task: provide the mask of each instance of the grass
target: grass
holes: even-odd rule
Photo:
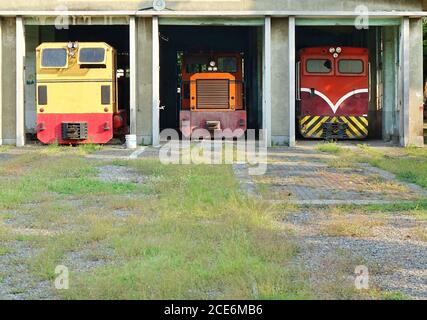
[[[427,200],[418,200],[420,201],[404,202],[398,202],[390,204],[376,204],[361,206],[340,206],[336,208],[342,212],[354,212],[356,211],[360,214],[373,214],[378,215],[382,214],[386,216],[390,214],[394,214],[399,213],[411,216],[416,218],[420,220],[427,221]]]
[[[342,147],[339,144],[335,143],[321,143],[316,146],[316,149],[321,152],[335,154],[340,154],[342,153],[347,149]]]
[[[11,148],[11,146],[5,145],[0,145],[0,153],[9,151]]]
[[[344,267],[333,282],[322,283],[322,288],[313,285],[304,266],[298,264],[295,259],[300,249],[291,232],[278,222],[285,213],[296,208],[277,206],[244,197],[235,179],[231,166],[196,165],[192,166],[165,166],[154,160],[116,161],[109,163],[85,160],[76,149],[54,146],[50,149],[21,155],[3,162],[0,171],[0,221],[0,256],[14,254],[12,242],[30,249],[32,254],[18,263],[25,266],[38,281],[55,280],[55,266],[64,265],[70,268],[70,290],[53,293],[55,297],[70,299],[312,299],[328,297],[337,298],[353,298],[361,296],[350,286],[344,286],[342,278],[354,271]],[[100,167],[106,165],[129,167],[144,178],[144,184],[124,183],[106,183],[96,178]],[[345,217],[337,216],[325,232],[337,235],[366,236],[374,226],[361,219],[352,220],[344,227]],[[16,233],[11,227],[15,222],[22,229],[50,231],[49,235],[29,235]],[[427,203],[419,202],[419,207],[411,206],[411,210],[423,210]],[[8,219],[8,225],[1,221]]]
[[[412,234],[415,239],[416,240],[424,242],[427,242],[427,227],[425,226],[420,226],[413,228],[411,231]]]
[[[0,257],[6,255],[7,255],[13,252],[13,250],[9,248],[5,247],[0,247]]]
[[[88,274],[75,277],[76,286],[64,294],[66,298],[113,299],[236,299],[283,299],[308,297],[309,294],[298,271],[285,267],[297,252],[297,248],[284,232],[274,224],[268,206],[241,198],[239,191],[230,166],[184,166],[176,167],[159,165],[156,161],[139,161],[130,163],[140,174],[157,177],[153,187],[158,198],[156,202],[148,201],[143,215],[133,219],[132,224],[122,228],[116,228],[111,237],[104,240],[122,262],[119,266],[106,266]]]
[[[325,222],[320,231],[324,235],[334,237],[369,237],[374,235],[374,228],[385,224],[384,222],[378,219],[374,219],[366,216],[355,216],[351,217],[345,216],[333,216],[331,220]]]
[[[287,231],[274,221],[275,211],[270,205],[242,197],[231,166],[165,166],[154,160],[116,161],[111,165],[130,166],[144,178],[144,184],[122,183],[105,183],[97,179],[98,167],[106,164],[87,160],[56,145],[50,149],[16,157],[5,162],[5,170],[1,172],[0,186],[5,192],[0,193],[0,210],[16,212],[11,221],[18,219],[20,228],[52,231],[49,236],[16,234],[7,226],[0,223],[0,238],[5,237],[1,247],[6,252],[10,241],[23,242],[35,252],[23,262],[36,279],[54,281],[55,267],[60,264],[69,266],[71,274],[70,290],[61,293],[61,298],[72,299],[300,299],[312,297],[302,270],[292,262],[299,249]],[[99,260],[99,268],[81,271],[82,265],[91,264],[85,259]],[[88,249],[91,255],[80,261],[71,257]]]
[[[26,154],[6,163],[0,171],[5,178],[0,181],[0,187],[2,191],[0,194],[0,209],[14,209],[23,204],[27,204],[41,201],[39,196],[45,193],[68,196],[97,195],[105,195],[124,194],[138,191],[138,187],[134,184],[130,183],[109,183],[101,181],[96,178],[97,170],[93,164],[90,164],[82,158],[74,155],[69,155],[60,157],[54,156],[43,156],[39,154]],[[54,159],[56,165],[51,165]]]
[[[41,151],[43,154],[54,155],[72,154],[75,155],[85,155],[94,153],[99,151],[103,149],[103,145],[91,144],[83,144],[76,146],[69,146],[59,145],[58,143],[54,143],[47,146]]]
[[[345,148],[335,143],[323,143],[316,147],[319,151],[336,155],[338,159],[329,160],[329,166],[339,168],[353,168],[361,163],[366,163],[392,173],[396,175],[398,179],[408,182],[417,184],[423,188],[427,188],[427,149],[411,147],[405,148],[374,148],[364,145],[360,145],[356,148]]]

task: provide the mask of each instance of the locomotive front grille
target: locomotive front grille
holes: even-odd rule
[[[197,109],[230,109],[230,80],[215,79],[210,80],[197,80]]]
[[[87,140],[88,138],[88,127],[86,122],[75,122],[71,123],[62,123],[62,136],[63,140]]]

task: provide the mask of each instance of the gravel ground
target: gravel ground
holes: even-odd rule
[[[46,299],[52,300],[56,298],[53,291],[53,283],[48,281],[41,281],[36,280],[23,262],[37,256],[38,251],[31,247],[25,242],[15,241],[11,247],[11,253],[9,254],[0,256],[0,300],[33,300]]]
[[[334,237],[322,235],[321,226],[335,218],[322,211],[316,211],[306,211],[289,215],[284,223],[295,231],[296,237],[302,246],[299,260],[309,271],[313,283],[324,283],[337,275],[333,269],[334,261],[341,258],[346,266],[349,278],[345,281],[347,285],[351,285],[355,279],[353,271],[358,264],[366,265],[370,271],[370,280],[371,286],[380,289],[385,292],[394,293],[399,292],[412,299],[427,299],[427,243],[413,239],[411,235],[414,227],[427,231],[427,223],[408,216],[393,214],[385,219],[385,225],[373,228],[373,234],[369,237]],[[350,214],[345,217],[351,219],[357,216]]]
[[[98,174],[98,179],[105,182],[122,183],[134,183],[139,184],[145,182],[144,177],[140,176],[137,172],[128,167],[114,166],[104,166],[97,169],[99,170]]]

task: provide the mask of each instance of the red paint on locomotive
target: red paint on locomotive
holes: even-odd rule
[[[297,115],[300,131],[305,138],[318,138],[325,137],[325,126],[331,122],[343,124],[344,132],[342,138],[358,139],[367,137],[368,133],[369,80],[369,61],[368,50],[364,48],[344,47],[321,47],[317,48],[306,48],[301,50],[298,55],[299,61],[297,67],[298,80],[297,85],[298,106]]]

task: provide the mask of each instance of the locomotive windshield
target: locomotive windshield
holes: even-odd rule
[[[44,49],[42,52],[42,67],[51,68],[59,68],[66,67],[67,65],[67,50],[62,48],[55,48],[51,49]]]
[[[205,64],[188,64],[187,67],[187,73],[194,73],[207,72],[208,70],[208,65],[207,63]]]
[[[82,63],[95,64],[100,63],[104,63],[105,59],[105,49],[103,48],[82,48],[79,53],[79,62]]]
[[[207,72],[213,70],[209,70],[209,64],[212,60],[206,57],[195,57],[187,61],[186,69],[187,73],[193,74],[194,73],[198,73]],[[217,68],[214,72],[234,73],[238,72],[238,62],[236,57],[217,57],[217,61],[213,60],[214,61],[216,62]]]
[[[364,71],[364,62],[361,60],[353,59],[351,60],[347,59],[343,59],[339,61],[338,66],[339,72],[343,74],[362,74]]]
[[[309,59],[311,60],[307,60],[307,63],[306,68],[308,73],[330,73],[332,70],[332,61],[328,59]]]
[[[220,72],[235,73],[237,72],[237,58],[235,57],[222,57],[218,58],[218,69]]]

